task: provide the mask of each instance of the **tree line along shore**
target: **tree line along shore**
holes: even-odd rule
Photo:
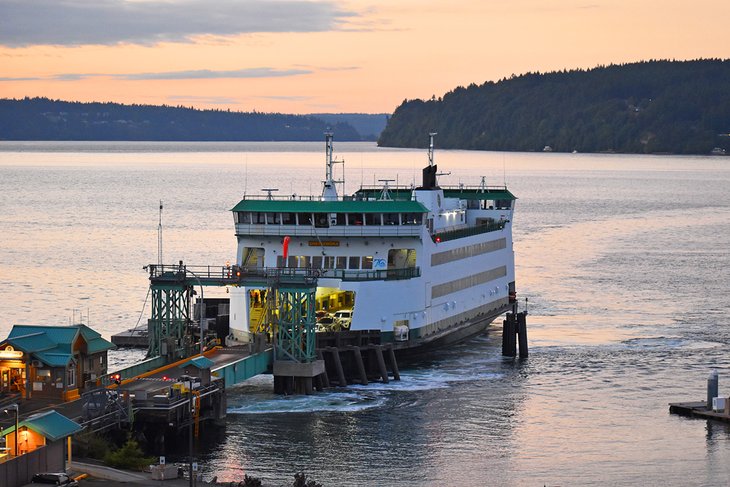
[[[653,154],[730,154],[730,60],[704,59],[691,61],[650,61],[544,73],[528,73],[478,85],[458,87],[439,98],[406,100],[391,114],[319,114],[301,115],[223,110],[202,110],[189,107],[70,102],[45,98],[0,99],[0,140],[149,141],[321,141],[323,131],[332,130],[338,141],[376,141],[382,147],[424,148],[430,132],[437,132],[436,147],[444,149],[511,151],[539,151]]]

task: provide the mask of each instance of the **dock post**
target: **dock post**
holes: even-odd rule
[[[521,312],[517,314],[517,329],[519,341],[519,358],[528,358],[528,344],[527,335],[526,312]]]
[[[719,385],[719,378],[717,370],[712,370],[708,378],[707,383],[707,410],[713,410],[713,398],[718,397]]]
[[[347,387],[347,381],[344,372],[341,360],[340,361],[339,350],[335,347],[327,347],[327,351],[331,353],[333,361],[337,374],[338,386],[343,387]]]
[[[278,376],[274,376],[274,393],[277,394],[282,395],[286,392],[285,391],[284,377]]]
[[[373,348],[376,358],[379,370],[383,383],[389,383],[388,373],[382,351],[382,345],[374,345]]]
[[[388,345],[387,347],[389,359],[391,367],[393,374],[393,379],[399,382],[400,378],[399,369],[397,363],[394,351],[392,345]]]
[[[502,351],[502,356],[515,357],[517,353],[516,348],[516,324],[515,315],[512,313],[507,313],[506,318],[503,322]]]
[[[362,385],[367,385],[369,382],[367,378],[367,374],[365,369],[360,347],[354,346],[348,346],[347,349],[352,351],[355,363],[360,377],[360,381]]]

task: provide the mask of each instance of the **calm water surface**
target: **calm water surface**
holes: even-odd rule
[[[727,426],[668,415],[667,402],[702,399],[709,370],[719,369],[721,394],[730,395],[730,253],[730,159],[705,157],[661,157],[437,151],[438,169],[452,172],[441,183],[506,183],[519,198],[514,227],[518,293],[529,298],[530,358],[523,362],[501,359],[501,328],[495,325],[488,334],[448,350],[431,361],[404,369],[400,383],[354,387],[307,397],[274,397],[270,378],[258,377],[229,391],[228,423],[224,430],[207,429],[198,450],[206,476],[239,481],[246,472],[276,485],[290,484],[293,472],[302,471],[327,486],[516,485],[730,485],[730,430]],[[164,261],[219,265],[236,257],[231,209],[245,193],[259,193],[262,187],[277,187],[281,194],[318,192],[324,173],[323,143],[1,143],[0,150],[0,277],[3,283],[0,335],[5,337],[14,323],[65,324],[80,316],[107,337],[147,319],[145,265],[157,261],[158,200],[164,200]],[[382,149],[362,143],[335,143],[335,153],[346,161],[347,192],[385,177],[406,185],[418,177],[427,157],[423,151]],[[112,359],[119,365],[136,358],[122,351]]]

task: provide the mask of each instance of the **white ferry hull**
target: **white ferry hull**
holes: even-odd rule
[[[274,269],[317,274],[315,309],[320,330],[379,331],[382,342],[391,343],[398,353],[416,353],[452,344],[484,331],[497,316],[516,309],[516,300],[512,224],[515,197],[504,187],[487,187],[483,180],[481,186],[442,188],[435,182],[437,174],[431,149],[421,188],[397,188],[362,188],[352,196],[338,198],[332,173],[331,139],[327,139],[327,180],[321,197],[273,197],[271,191],[264,197],[247,197],[233,208],[238,246],[236,264],[242,268]],[[263,331],[260,318],[271,301],[263,305],[265,288],[248,287],[231,294],[231,334],[242,341],[252,333]],[[347,321],[334,321],[338,314],[347,317]]]

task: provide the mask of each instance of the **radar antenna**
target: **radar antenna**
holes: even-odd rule
[[[163,261],[162,242],[162,221],[163,203],[160,199],[159,212],[158,237],[158,266],[162,266]]]
[[[331,131],[324,132],[326,144],[326,171],[325,180],[323,183],[323,187],[322,198],[329,201],[338,199],[336,184],[342,184],[343,193],[344,195],[344,160],[335,160],[333,157],[333,132]],[[342,172],[343,176],[341,180],[334,180],[333,167],[334,164],[342,164],[343,168]]]
[[[390,193],[389,186],[389,182],[393,182],[396,180],[392,179],[380,179],[377,181],[384,183],[383,190],[382,188],[379,200],[392,200],[392,197]]]
[[[434,136],[437,135],[437,132],[430,132],[429,135],[429,145],[428,152],[429,166],[434,166]]]

